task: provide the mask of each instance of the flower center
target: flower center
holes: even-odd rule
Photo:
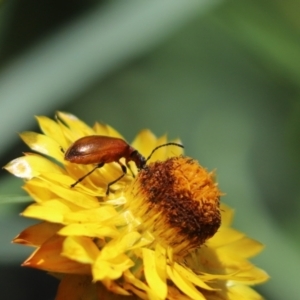
[[[174,254],[182,254],[200,246],[209,238],[213,236],[219,228],[221,221],[221,217],[219,207],[220,192],[214,180],[214,176],[213,172],[209,172],[198,164],[198,162],[188,157],[179,156],[170,158],[162,162],[158,161],[150,164],[139,172],[135,181],[126,192],[128,201],[127,205],[134,215],[141,218],[144,230],[149,230],[154,236],[156,241],[164,245],[173,247]]]

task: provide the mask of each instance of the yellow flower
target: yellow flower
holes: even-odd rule
[[[267,281],[268,275],[247,260],[261,251],[264,246],[230,227],[234,211],[219,202],[221,194],[214,180],[214,172],[209,172],[192,159],[181,155],[182,149],[173,145],[156,149],[145,167],[138,170],[133,162],[129,164],[133,174],[128,172],[123,178],[111,185],[107,196],[107,185],[123,174],[118,163],[109,163],[97,169],[71,189],[72,184],[92,170],[93,166],[72,163],[64,160],[64,153],[74,141],[84,136],[95,135],[124,138],[110,126],[96,123],[92,129],[71,114],[57,113],[57,122],[42,116],[37,118],[43,134],[25,132],[20,135],[26,144],[37,153],[29,153],[8,163],[5,167],[8,171],[25,180],[24,190],[36,201],[25,209],[23,216],[43,221],[26,229],[15,238],[13,242],[37,248],[23,265],[48,271],[61,280],[56,300],[67,299],[71,300],[80,299],[206,299],[217,300],[263,299],[250,286]],[[167,143],[166,136],[157,139],[149,130],[144,130],[136,138],[131,146],[147,157],[155,147]],[[126,164],[123,158],[120,163]]]

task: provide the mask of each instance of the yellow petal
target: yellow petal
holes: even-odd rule
[[[57,184],[59,184],[66,187],[70,190],[76,190],[70,186],[72,185],[70,184],[74,183],[74,179],[70,178],[68,175],[60,173],[56,174],[51,172],[46,172],[48,173],[44,173],[39,177],[41,178],[45,181],[52,182],[50,183],[54,182]]]
[[[265,271],[254,266],[250,266],[248,269],[242,270],[238,272],[233,276],[232,277],[232,281],[234,281],[242,283],[248,285],[252,285],[262,283],[268,280],[269,278],[268,274]]]
[[[107,177],[104,172],[107,166],[101,168],[101,172],[99,169],[94,171],[91,175],[87,176],[83,181],[78,183],[73,189],[75,189],[80,192],[94,196],[102,197],[106,196],[106,191],[108,182],[110,182],[117,178],[119,175],[110,180]],[[65,182],[69,187],[77,181],[77,180],[85,175],[94,168],[94,166],[88,165],[82,165],[67,163],[66,167],[68,174],[65,180]]]
[[[58,232],[58,234],[66,236],[78,236],[97,237],[101,238],[108,237],[113,238],[119,235],[119,231],[118,230],[108,226],[102,226],[101,224],[89,223],[85,223],[81,224],[71,224],[64,227]]]
[[[47,136],[33,132],[24,132],[20,134],[20,136],[25,143],[33,150],[38,152],[49,156],[55,159],[59,162],[63,163],[64,161],[64,156],[61,150],[61,145],[60,145],[53,139]]]
[[[202,247],[199,251],[195,252],[198,254],[188,263],[191,268],[200,269],[197,271],[217,274],[215,273],[222,274],[227,273],[225,274],[233,273],[237,271],[242,270],[248,269],[253,265],[249,261],[241,256],[235,252],[233,253],[229,251],[225,251],[221,248],[214,249],[207,247]]]
[[[124,287],[128,290],[130,290],[134,292],[139,298],[147,300],[149,299],[154,300],[159,300],[154,292],[145,283],[138,279],[138,276],[136,276],[128,270],[126,270],[123,275],[124,276],[125,282]],[[146,294],[143,292],[144,290]]]
[[[201,277],[202,280],[207,282],[208,281],[212,281],[210,282],[214,283],[214,281],[224,281],[224,282],[232,280],[236,275],[236,271],[235,273],[227,274],[221,274],[205,273],[201,273],[200,277]]]
[[[95,208],[99,206],[99,202],[96,198],[80,192],[73,188],[67,185],[62,186],[55,181],[59,178],[62,178],[62,176],[56,176],[56,174],[49,173],[47,174],[43,174],[43,178],[39,178],[44,181],[41,184],[45,186],[45,188],[46,188],[54,193],[59,197],[55,197],[64,199],[69,202],[80,207],[89,209],[90,208]]]
[[[230,299],[243,300],[263,300],[264,298],[251,288],[245,285],[234,285],[229,288],[229,295]]]
[[[70,211],[69,207],[58,200],[52,200],[39,204],[33,204],[27,207],[22,213],[22,215],[27,217],[34,218],[38,219],[55,223],[63,223],[64,218],[64,214],[69,212]]]
[[[154,237],[147,232],[142,235],[144,236],[140,236],[140,238],[128,249],[133,250],[137,249],[137,250],[141,249],[146,246],[154,242]],[[138,253],[137,251],[136,253]]]
[[[129,296],[131,295],[127,290],[123,288],[119,285],[113,280],[106,278],[107,279],[103,279],[101,282],[105,287],[107,290],[115,294]]]
[[[70,129],[71,127],[73,134],[74,132],[74,139],[72,140],[75,140],[83,136],[92,135],[96,133],[87,125],[75,116],[69,113],[67,113],[57,112],[57,115],[61,121],[62,120]]]
[[[120,138],[125,140],[123,136],[116,130],[112,127],[106,124],[103,124],[96,122],[93,127],[93,129],[97,135],[102,135],[107,136]]]
[[[264,246],[264,245],[254,240],[247,237],[243,237],[243,238],[229,244],[223,246],[221,250],[226,251],[234,253],[238,253],[240,257],[247,258],[253,257],[263,250]]]
[[[76,262],[64,257],[60,255],[62,250],[62,246],[64,238],[58,236],[54,236],[48,240],[29,257],[22,265],[31,267],[41,269],[52,272],[64,273],[83,274],[90,274],[90,268],[88,265],[80,264]]]
[[[230,227],[221,227],[213,237],[206,242],[206,244],[208,247],[215,248],[219,248],[219,247],[233,243],[241,239],[245,236],[244,234]]]
[[[26,179],[30,179],[44,173],[49,172],[57,173],[58,174],[64,172],[60,167],[44,157],[36,154],[30,154],[13,160],[3,167],[15,176]]]
[[[213,288],[209,286],[198,276],[190,270],[182,266],[177,263],[176,263],[173,265],[175,270],[184,278],[188,281],[189,281],[195,285],[198,286],[203,289],[208,290],[214,290]]]
[[[93,223],[93,222],[104,225],[114,224],[113,218],[117,215],[116,211],[113,207],[104,205],[93,209],[89,209],[83,210],[76,212],[71,212],[65,215],[65,222],[70,223],[76,223],[80,222],[84,224],[85,223]]]
[[[166,269],[167,261],[166,252],[166,248],[161,245],[158,243],[155,248],[155,256],[156,268],[159,275],[163,280],[165,283],[167,276]]]
[[[81,209],[82,209],[82,207],[62,198],[58,198],[56,194],[52,193],[52,191],[46,187],[43,181],[42,182],[39,178],[35,178],[31,180],[26,182],[25,186],[22,188],[38,203],[43,204],[44,202],[48,202],[54,200],[58,200],[63,204],[67,205],[69,207],[70,211],[77,211]]]
[[[161,161],[165,160],[167,158],[166,155],[168,150],[167,148],[169,147],[162,147],[158,149],[152,154],[150,160],[149,158],[149,162],[153,162],[158,160]],[[156,141],[155,145],[147,155],[147,158],[150,154],[154,149],[154,148],[167,143],[167,139],[166,135],[163,136],[158,138]]]
[[[91,199],[95,197],[96,196],[98,197],[105,196],[107,186],[103,184],[103,188],[102,189],[99,185],[95,191],[94,189],[94,192],[89,189],[85,188],[84,186],[80,184],[76,185],[76,187],[71,187],[71,183],[72,184],[76,181],[69,176],[64,174],[54,173],[44,173],[39,177],[42,179],[49,182],[51,184],[57,183],[56,184],[56,185],[60,185],[71,191],[75,191],[78,193],[89,196],[89,195],[92,196]]]
[[[72,236],[73,237],[68,237],[64,240],[63,247],[62,255],[68,258],[81,263],[88,264],[92,264],[96,259],[99,252],[99,250],[91,238],[86,237],[82,237]]]
[[[23,187],[24,190],[37,202],[41,202],[50,200],[54,198],[57,198],[55,194],[44,185],[43,181],[42,181],[38,178],[34,178],[29,181],[27,181]]]
[[[168,276],[173,282],[181,291],[192,299],[197,300],[205,300],[205,298],[201,292],[195,288],[195,287],[191,282],[186,280],[186,278],[182,277],[178,271],[171,266],[167,266],[167,272]]]
[[[222,224],[222,226],[230,226],[232,223],[234,215],[234,210],[225,204],[223,203],[221,203],[220,208]]]
[[[59,229],[61,229],[62,225],[47,222],[43,222],[31,226],[27,228],[15,237],[13,241],[15,243],[27,245],[32,246],[40,246],[46,241],[56,234]]]
[[[122,255],[115,256],[113,259],[109,260],[103,260],[100,254],[98,257],[92,268],[92,272],[94,280],[102,280],[108,278],[114,280],[115,280],[121,277],[124,271],[130,269],[134,264],[132,260],[126,255],[124,254],[120,254]]]
[[[176,146],[167,146],[166,149],[167,150],[166,155],[166,159],[167,157],[178,156],[183,155],[184,151],[183,148]],[[179,144],[183,144],[182,143],[180,139],[174,139],[176,140],[172,140],[171,142]]]
[[[234,272],[239,270],[248,269],[251,265],[251,264],[248,260],[241,257],[237,254],[230,254],[225,252],[218,249],[215,252],[217,260],[219,261],[215,262],[214,263],[214,264],[218,273],[222,273],[222,269],[224,273],[225,270],[227,272],[225,273]]]
[[[166,279],[165,277],[161,277],[159,273],[158,274],[156,256],[154,251],[143,247],[142,251],[143,255],[144,269],[146,279],[149,286],[152,289],[159,299],[165,299],[167,295],[167,288]]]
[[[201,278],[205,281],[210,281],[219,280],[228,281],[232,283],[240,283],[248,285],[252,285],[262,283],[269,279],[269,278],[268,274],[264,271],[248,263],[248,266],[244,266],[244,270],[242,267],[234,272],[227,274],[221,274],[203,273],[201,274]]]
[[[173,299],[171,300],[176,299],[185,300],[191,300],[191,298],[181,293],[177,288],[173,286],[169,286],[168,289],[168,299]],[[217,299],[209,298],[209,300],[223,300],[221,299]]]
[[[133,226],[129,228],[130,230],[136,228],[140,223],[141,225],[141,221],[136,219],[133,214],[130,211],[126,210],[128,211],[121,212],[114,220],[116,226],[122,226],[129,225]]]
[[[45,116],[36,116],[36,118],[42,131],[45,135],[50,137],[53,139],[63,148],[67,147],[68,144],[66,139],[62,132],[61,128],[58,123],[51,119]]]
[[[148,156],[155,147],[156,143],[156,136],[149,130],[142,130],[136,137],[134,141],[131,143],[132,147],[133,147],[139,151],[144,157]]]
[[[141,236],[138,232],[134,231],[132,231],[116,239],[111,240],[110,242],[106,244],[106,245],[101,252],[100,257],[103,260],[108,260],[113,259],[119,255],[127,251],[133,247],[135,243],[139,240]]]

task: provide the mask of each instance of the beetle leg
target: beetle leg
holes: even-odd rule
[[[129,164],[130,163],[126,163],[127,168],[129,169],[133,177],[134,179],[135,177],[135,175],[132,170]]]
[[[71,188],[75,187],[76,185],[88,176],[93,173],[96,169],[101,168],[104,164],[105,163],[100,163],[89,172],[82,177],[78,179],[75,183],[71,184]]]
[[[123,174],[119,177],[113,181],[108,184],[106,192],[106,195],[108,195],[110,191],[110,186],[112,185],[121,179],[126,175],[127,171],[127,170],[126,166],[121,163],[122,162],[117,161],[118,164],[120,165],[123,172]]]

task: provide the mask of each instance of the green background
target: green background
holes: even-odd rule
[[[300,2],[296,0],[247,0],[215,1],[209,0],[121,1],[4,1],[0,10],[0,157],[2,166],[28,149],[19,141],[17,132],[38,129],[33,115],[46,115],[52,118],[57,110],[71,112],[90,125],[97,121],[107,123],[119,130],[130,142],[142,128],[150,128],[157,136],[167,133],[170,138],[180,137],[185,145],[186,153],[210,169],[216,169],[220,186],[227,195],[221,200],[236,209],[234,227],[266,245],[265,250],[253,261],[270,274],[272,280],[256,288],[269,300],[294,300],[299,298],[300,239],[299,235],[300,221],[300,170],[300,105],[299,101],[300,79]],[[33,249],[10,244],[10,240],[32,221],[17,216],[25,205],[6,202],[20,200],[6,195],[22,195],[21,181],[2,171],[0,181],[0,193],[2,201],[0,208],[0,295],[5,299],[53,299],[56,282],[42,272],[19,268],[20,264]]]

